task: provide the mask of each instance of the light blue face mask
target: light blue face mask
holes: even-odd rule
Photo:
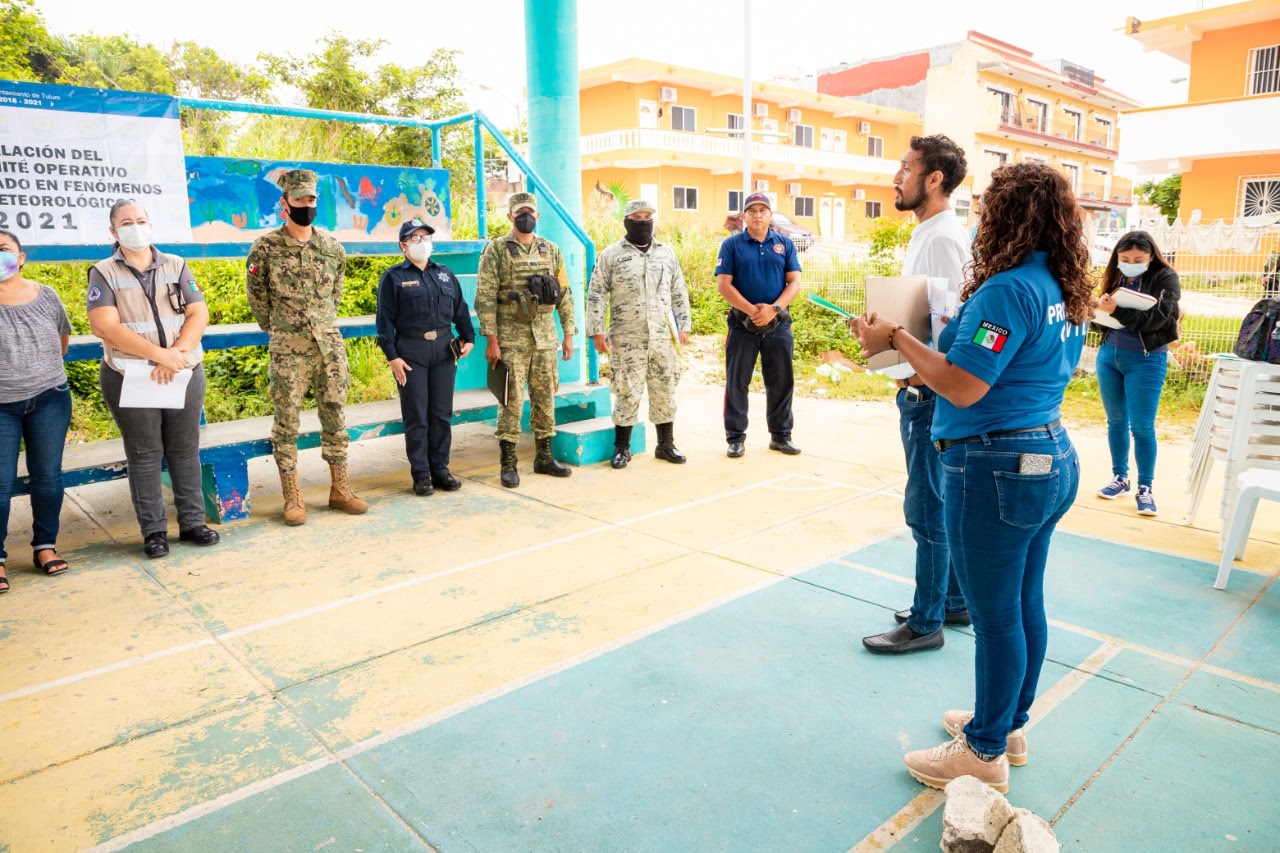
[[[0,281],[6,281],[14,277],[19,273],[20,267],[17,254],[9,251],[0,251]]]
[[[1149,267],[1149,263],[1132,263],[1118,262],[1117,266],[1121,274],[1128,278],[1135,278],[1145,273]]]

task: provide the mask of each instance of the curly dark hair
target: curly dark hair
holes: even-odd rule
[[[1091,295],[1094,285],[1090,253],[1084,237],[1080,211],[1070,185],[1062,175],[1044,164],[1022,163],[1002,166],[992,172],[990,183],[983,193],[983,210],[973,248],[973,259],[970,265],[971,277],[962,290],[961,298],[966,301],[989,279],[1024,262],[1035,251],[1047,251],[1050,272],[1060,286],[1067,314],[1072,323],[1083,324],[1092,316]]]
[[[913,136],[910,142],[910,148],[918,151],[923,164],[925,178],[935,171],[943,172],[941,191],[948,197],[967,175],[967,165],[964,150],[948,137],[941,134],[927,136]]]

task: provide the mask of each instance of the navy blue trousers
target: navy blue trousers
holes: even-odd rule
[[[748,390],[756,363],[760,360],[766,395],[766,420],[772,440],[790,440],[793,426],[792,407],[794,388],[793,359],[794,341],[790,317],[767,335],[757,335],[743,328],[737,312],[730,311],[726,347],[726,376],[724,418],[727,443],[744,442],[748,425]]]
[[[414,483],[448,472],[451,448],[451,424],[457,366],[449,349],[449,335],[443,335],[432,341],[399,335],[395,343],[398,353],[412,369],[406,373],[407,382],[399,390],[407,455]]]

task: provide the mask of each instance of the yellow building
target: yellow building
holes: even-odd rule
[[[1157,50],[1190,65],[1188,103],[1137,110],[1125,114],[1126,133],[1125,160],[1135,165],[1140,174],[1182,174],[1180,219],[1190,220],[1198,210],[1201,222],[1280,213],[1280,1],[1255,0],[1148,21],[1129,18],[1125,31],[1148,50]]]
[[[1138,106],[1135,101],[1105,86],[1103,78],[1092,70],[1064,60],[1041,63],[1029,51],[970,30],[964,40],[895,56],[826,68],[818,73],[818,91],[922,113],[926,132],[947,134],[966,151],[971,178],[953,197],[958,213],[966,215],[970,193],[981,194],[995,167],[1008,162],[1042,162],[1063,173],[1072,184],[1082,205],[1104,224],[1112,212],[1127,208],[1132,204],[1132,182],[1114,175],[1119,143],[1118,111]]]
[[[768,193],[776,210],[825,240],[851,239],[861,223],[879,216],[903,216],[893,208],[892,178],[911,136],[922,132],[917,114],[775,84],[753,83],[751,115],[744,119],[742,79],[648,60],[630,59],[580,72],[582,178],[585,202],[607,197],[607,187],[621,185],[629,197],[653,200],[664,219],[700,223],[719,231],[728,215],[740,211],[743,195],[743,130],[752,128],[752,190]]]

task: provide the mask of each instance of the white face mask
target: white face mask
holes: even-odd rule
[[[125,225],[117,228],[117,237],[121,245],[128,249],[138,251],[151,247],[152,227],[148,222],[135,225]]]
[[[408,251],[408,255],[411,260],[417,263],[425,263],[431,256],[433,248],[432,242],[428,241],[421,242],[410,244]]]

